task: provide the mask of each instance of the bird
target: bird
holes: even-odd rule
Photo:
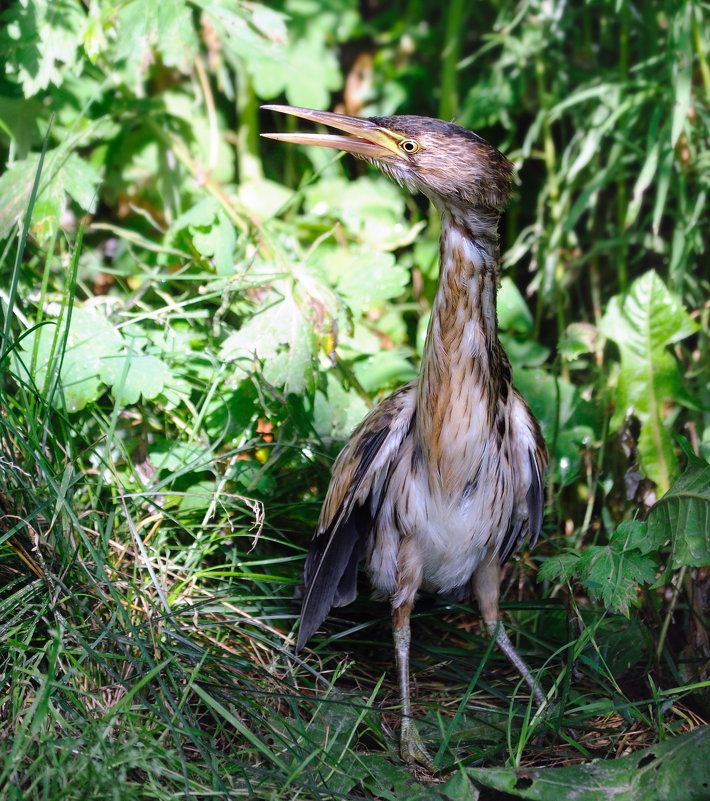
[[[500,261],[498,223],[512,189],[514,164],[481,136],[452,122],[412,115],[359,117],[271,103],[261,108],[322,124],[341,133],[265,133],[261,135],[283,142],[339,149],[369,163],[413,193],[425,194],[441,215],[439,277],[417,378],[392,393],[368,412],[338,456],[305,565],[303,598],[296,650],[302,649],[333,608],[347,605],[356,598],[358,565],[363,560],[376,593],[389,599],[401,706],[400,754],[405,763],[434,767],[413,719],[409,676],[410,620],[417,594],[427,592],[458,601],[476,598],[487,631],[528,684],[539,707],[547,700],[542,688],[508,638],[499,616],[500,566],[527,541],[534,547],[543,524],[547,451],[539,423],[512,381],[511,364],[498,336],[496,306]]]

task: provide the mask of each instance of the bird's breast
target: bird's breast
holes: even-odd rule
[[[403,590],[414,595],[420,587],[428,591],[445,594],[467,583],[482,560],[487,558],[504,536],[513,512],[514,497],[511,467],[487,437],[481,436],[481,430],[470,429],[443,444],[441,471],[432,469],[413,432],[391,474],[386,493],[381,501],[367,562],[372,582],[381,593],[389,595],[402,590],[402,576],[412,575],[411,588]]]

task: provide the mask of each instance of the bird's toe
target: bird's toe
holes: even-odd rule
[[[424,745],[415,723],[410,719],[405,719],[402,724],[400,739],[400,751],[402,759],[409,765],[413,765],[416,763],[424,767],[432,773],[436,770],[434,763]]]

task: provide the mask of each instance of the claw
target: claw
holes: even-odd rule
[[[436,768],[431,757],[427,751],[424,745],[415,723],[411,718],[404,718],[402,722],[400,738],[400,753],[403,760],[410,765],[417,763],[426,768],[429,772],[434,773]]]

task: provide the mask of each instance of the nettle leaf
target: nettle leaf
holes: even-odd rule
[[[160,359],[154,356],[140,353],[123,353],[104,360],[101,367],[100,376],[103,381],[112,388],[113,395],[120,404],[135,404],[141,396],[145,399],[153,399],[163,391],[166,384],[170,382],[171,374],[167,365]]]
[[[251,372],[248,363],[257,358],[263,365],[263,376],[269,383],[284,388],[286,392],[300,393],[313,382],[315,335],[312,326],[308,325],[301,310],[292,293],[293,289],[289,282],[279,281],[274,283],[274,289],[265,300],[266,307],[246,322],[239,331],[226,339],[222,346],[220,354],[223,359],[241,361],[240,368],[247,373]]]
[[[99,312],[94,309],[75,308],[73,312],[65,350],[63,357],[59,354],[63,331],[54,326],[42,326],[23,339],[16,360],[16,372],[21,379],[26,379],[31,370],[32,381],[42,393],[47,391],[60,364],[60,394],[54,393],[50,401],[56,407],[65,407],[70,411],[78,411],[97,398],[103,389],[101,373],[105,360],[115,357],[123,346],[123,339],[110,322]]]
[[[710,564],[710,463],[689,453],[686,469],[662,498],[657,501],[650,511],[648,517],[648,535],[651,542],[662,543],[668,540],[672,541],[673,567],[678,568],[682,566],[702,566]]]
[[[621,355],[621,361],[612,426],[618,429],[629,414],[635,415],[642,423],[640,447],[641,465],[644,473],[664,489],[669,486],[671,474],[676,470],[676,460],[664,418],[664,402],[671,401],[688,405],[694,405],[683,383],[676,360],[668,350],[668,346],[683,339],[696,331],[698,327],[686,312],[682,305],[668,290],[654,271],[649,271],[634,282],[626,295],[613,297],[600,324],[600,331],[617,344]]]
[[[567,581],[576,576],[581,558],[579,553],[573,552],[566,554],[560,554],[547,558],[538,570],[538,581]]]
[[[608,609],[628,616],[630,606],[639,604],[638,585],[651,585],[656,581],[657,565],[652,556],[641,552],[637,547],[647,525],[639,520],[621,523],[607,546],[588,546],[582,554],[575,552],[554,556],[544,562],[539,571],[539,580],[577,580],[582,584],[592,600],[601,600]]]
[[[4,71],[9,79],[21,84],[24,96],[29,97],[47,88],[51,83],[60,86],[64,78],[70,71],[79,69],[78,49],[81,43],[86,16],[79,0],[33,0],[33,2],[16,2],[0,16],[0,50],[3,54]]]

